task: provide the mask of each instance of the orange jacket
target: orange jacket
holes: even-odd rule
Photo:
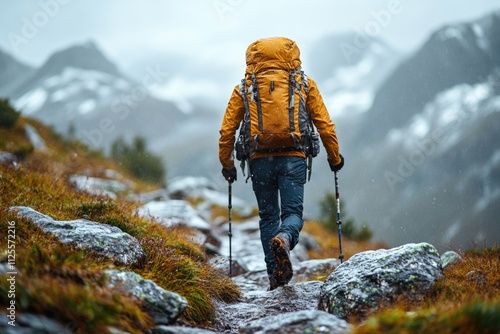
[[[297,69],[301,64],[299,57],[300,53],[294,41],[280,37],[276,37],[256,41],[249,46],[246,53],[247,73],[257,72],[266,68]],[[312,79],[308,77],[309,87],[306,103],[308,109],[313,123],[317,128],[326,151],[329,161],[336,165],[341,162],[339,151],[339,147],[334,124],[331,120],[316,83]],[[243,119],[245,110],[244,103],[239,91],[238,85],[234,89],[227,106],[220,130],[219,149],[219,158],[223,168],[230,169],[234,167],[233,152],[235,141],[235,135]],[[269,156],[298,156],[305,157],[305,153],[298,151],[288,151],[284,152],[274,152],[270,153],[260,152],[255,152],[251,159],[259,158]]]

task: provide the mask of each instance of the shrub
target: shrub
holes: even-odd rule
[[[0,99],[0,127],[11,128],[13,127],[19,117],[21,113],[18,111],[14,109],[14,108],[10,103],[8,99]]]
[[[354,221],[346,212],[344,202],[340,199],[340,205],[342,209],[342,224],[341,226],[343,235],[353,240],[360,241],[367,241],[371,239],[373,235],[373,233],[367,225],[364,225],[360,228],[357,227]],[[320,208],[321,212],[320,223],[328,229],[333,231],[337,231],[337,206],[336,197],[332,192],[327,192],[324,198],[320,202]]]
[[[127,144],[121,137],[112,143],[111,154],[112,158],[122,165],[126,169],[135,176],[145,181],[152,182],[163,183],[165,176],[165,169],[160,158],[147,151],[145,139],[141,137],[136,137],[131,145]]]

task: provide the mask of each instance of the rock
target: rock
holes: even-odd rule
[[[312,310],[316,308],[320,288],[323,282],[315,281],[284,286],[272,291],[252,291],[245,293],[239,303],[233,304],[220,303],[217,308],[216,322],[215,326],[219,332],[230,333],[238,333],[239,328],[250,321],[257,320],[269,316],[304,310]]]
[[[482,287],[487,284],[488,280],[488,276],[483,272],[480,270],[475,270],[471,271],[466,274],[466,279],[467,277],[468,281],[474,284],[479,287]]]
[[[219,255],[210,259],[210,264],[215,268],[228,275],[229,275],[229,258]],[[234,277],[248,273],[249,271],[245,264],[241,260],[237,259],[231,259],[231,275]]]
[[[126,197],[131,201],[134,201],[142,203],[147,203],[153,201],[161,201],[168,200],[169,198],[168,194],[166,190],[166,189],[161,188],[150,192],[141,193],[137,194],[130,194]]]
[[[191,197],[199,196],[202,189],[208,189],[215,190],[218,186],[205,177],[183,176],[169,180],[167,189],[169,194],[172,198],[181,199],[185,199]]]
[[[116,270],[106,270],[105,272],[109,279],[108,287],[117,288],[131,294],[136,298],[144,303],[146,311],[150,314],[157,325],[168,325],[174,323],[177,319],[184,311],[188,304],[186,299],[176,293],[168,291],[160,287],[151,280],[147,280],[135,273]]]
[[[387,250],[366,251],[355,255],[337,267],[322,286],[319,300],[318,309],[326,311],[343,319],[352,316],[363,318],[373,311],[378,309],[381,304],[390,303],[403,294],[411,299],[420,300],[423,293],[427,290],[439,279],[443,277],[442,273],[441,262],[438,251],[431,245],[427,243],[419,244],[408,244],[395,248]]]
[[[137,239],[126,233],[117,227],[81,219],[69,221],[57,221],[48,216],[38,212],[28,207],[17,206],[9,208],[11,212],[17,212],[18,217],[23,217],[29,219],[41,228],[44,232],[54,234],[62,243],[75,244],[77,248],[85,249],[90,251],[94,251],[106,257],[114,260],[117,264],[130,265],[140,262],[145,256],[145,255]]]
[[[217,191],[218,185],[206,178],[202,177],[179,177],[168,181],[168,190],[171,198],[179,199],[196,198],[202,200],[199,205],[198,209],[209,208],[215,205],[222,207],[227,207],[228,203],[228,196],[227,192],[221,192]],[[253,212],[253,207],[243,200],[238,198],[233,194],[232,199],[232,209],[237,212],[242,216],[250,216]]]
[[[7,322],[11,321],[4,312],[0,312],[0,317],[3,321],[0,321],[0,333],[7,334],[34,334],[32,333],[41,334],[69,334],[73,333],[72,329],[42,315],[23,313],[17,313],[15,318],[14,327]]]
[[[340,334],[345,334],[350,333],[352,326],[345,321],[333,315],[326,312],[315,310],[305,310],[303,311],[291,312],[267,317],[247,323],[240,328],[240,333],[245,334],[263,334],[267,333],[288,334],[317,333]]]
[[[441,260],[442,268],[444,269],[450,265],[453,264],[464,261],[463,260],[462,257],[457,253],[453,251],[447,251],[440,256]]]
[[[318,259],[303,261],[299,263],[294,268],[294,281],[297,282],[315,280],[318,275],[324,275],[328,276],[336,267],[340,265],[340,261],[336,259],[330,258],[328,259]]]
[[[78,190],[86,192],[94,195],[110,197],[112,199],[116,199],[116,194],[124,192],[129,188],[125,183],[117,180],[110,180],[87,176],[85,175],[73,175],[69,177],[69,182],[75,186]]]
[[[33,147],[38,150],[44,152],[48,151],[47,150],[45,142],[41,137],[38,132],[34,127],[29,124],[25,124],[25,132],[28,139]]]
[[[139,208],[138,211],[139,216],[154,220],[168,227],[176,225],[182,225],[198,229],[198,230],[210,232],[211,228],[211,225],[197,214],[196,210],[185,200],[170,200],[166,201],[155,201],[147,203]]]
[[[14,154],[7,152],[0,151],[0,165],[8,166],[12,165],[12,166],[16,167],[18,163],[18,160]]]
[[[308,251],[312,250],[317,251],[321,251],[321,247],[314,237],[305,232],[301,232],[300,234],[300,238],[299,243]]]
[[[161,325],[163,326],[158,326],[152,329],[152,334],[208,334],[215,333],[215,332],[198,328],[194,328],[177,326],[165,326]]]
[[[238,276],[233,276],[232,280],[240,289],[243,294],[258,292],[259,291],[264,292],[269,289],[269,280],[266,269],[263,270],[247,272]]]

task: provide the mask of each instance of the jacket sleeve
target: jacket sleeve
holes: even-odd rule
[[[219,146],[219,159],[223,167],[223,168],[230,169],[234,167],[233,151],[235,140],[235,134],[244,116],[244,104],[239,92],[239,86],[236,86],[231,96],[223,118],[220,131]]]
[[[306,103],[312,119],[313,123],[317,128],[326,151],[328,159],[334,166],[341,162],[339,150],[339,146],[337,136],[335,130],[335,125],[332,121],[316,84],[312,79],[308,77],[309,86],[309,90]]]

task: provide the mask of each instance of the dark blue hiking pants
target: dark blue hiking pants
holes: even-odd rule
[[[288,235],[290,243],[290,248],[293,249],[299,240],[299,234],[303,226],[303,208],[304,186],[306,179],[306,159],[299,157],[267,157],[251,160],[250,167],[253,189],[256,196],[259,211],[261,240],[264,252],[268,275],[271,276],[274,266],[275,260],[271,252],[270,246],[270,242],[273,237],[280,232],[284,232]]]

